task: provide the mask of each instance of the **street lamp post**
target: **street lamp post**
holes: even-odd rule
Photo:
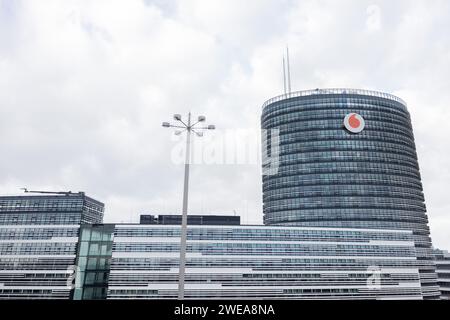
[[[183,200],[182,215],[181,234],[179,268],[179,274],[178,297],[180,300],[184,299],[185,268],[186,260],[187,224],[188,199],[189,181],[190,151],[190,147],[191,133],[195,133],[199,137],[203,136],[202,130],[214,130],[216,126],[210,125],[201,127],[196,125],[207,120],[204,116],[199,116],[196,122],[192,124],[191,119],[191,114],[189,111],[187,123],[184,122],[180,114],[175,114],[173,119],[180,123],[177,125],[173,125],[167,122],[163,122],[161,126],[168,128],[177,128],[183,130],[176,130],[174,134],[179,135],[186,130],[186,145],[185,164],[184,179]]]

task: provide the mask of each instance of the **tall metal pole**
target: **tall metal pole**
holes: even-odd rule
[[[179,123],[173,125],[168,122],[163,122],[162,126],[166,128],[171,128],[184,129],[181,131],[176,129],[175,134],[177,135],[181,134],[186,129],[186,145],[185,164],[184,181],[183,200],[182,217],[180,241],[180,248],[178,288],[178,299],[184,299],[185,270],[186,262],[187,240],[187,221],[188,203],[189,181],[189,170],[191,158],[190,141],[192,132],[193,133],[200,137],[203,136],[202,130],[215,130],[215,125],[201,126],[195,126],[206,121],[206,116],[198,116],[197,121],[192,124],[191,119],[191,114],[189,111],[187,124],[184,122],[180,114],[174,114],[174,119]]]
[[[185,271],[186,260],[187,234],[187,220],[188,200],[189,178],[190,152],[191,123],[191,122],[191,113],[189,112],[188,116],[186,146],[184,181],[183,200],[181,235],[180,252],[179,275],[178,298],[180,300],[184,299],[184,293]]]

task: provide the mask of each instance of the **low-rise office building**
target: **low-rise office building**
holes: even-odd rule
[[[284,226],[250,226],[236,224],[236,219],[217,226],[217,218],[195,217],[188,226],[185,298],[190,299],[423,299],[419,273],[421,261],[417,259],[412,230],[403,230],[334,228]],[[175,225],[179,218],[158,219],[157,224],[102,224],[104,205],[80,192],[55,195],[8,197],[0,197],[0,299],[177,299],[180,234],[180,225]]]
[[[81,224],[101,222],[103,218],[104,204],[88,197],[83,193],[66,193],[52,195],[14,196],[0,197],[0,299],[70,299],[72,294],[72,279],[76,262],[79,231]]]
[[[190,225],[188,231],[185,293],[185,299],[422,299],[416,254],[411,231],[323,228],[251,226],[220,226]],[[107,299],[177,299],[180,231],[180,227],[171,225],[151,225],[121,224],[114,227],[111,259],[107,295]]]
[[[450,300],[450,255],[449,251],[436,249],[432,252],[434,252],[436,266],[436,270],[438,278],[438,282],[441,293],[441,300]]]

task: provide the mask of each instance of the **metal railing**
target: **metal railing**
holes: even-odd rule
[[[331,88],[327,89],[318,89],[298,91],[285,94],[274,97],[268,100],[262,105],[263,110],[266,106],[276,102],[292,98],[317,95],[338,94],[350,94],[370,96],[388,99],[398,102],[402,104],[406,107],[407,105],[405,101],[398,97],[387,93],[369,90],[360,89],[338,88]]]

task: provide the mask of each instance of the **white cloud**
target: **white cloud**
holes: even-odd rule
[[[382,28],[381,21],[381,10],[379,6],[375,5],[371,5],[366,8],[367,15],[366,26],[369,31],[378,31]]]
[[[445,0],[362,1],[358,0],[252,1],[190,1],[132,0],[60,1],[56,0],[26,1],[0,0],[0,145],[1,151],[0,193],[10,193],[23,186],[57,189],[83,190],[107,203],[106,221],[137,221],[137,214],[144,212],[176,212],[180,210],[183,166],[171,164],[171,133],[159,125],[174,113],[204,114],[219,128],[258,128],[261,105],[265,100],[282,92],[281,56],[287,43],[290,49],[293,90],[322,87],[357,87],[381,90],[397,94],[408,102],[414,127],[434,245],[450,248],[448,233],[450,226],[446,190],[450,176],[449,127],[441,124],[450,119],[450,81],[448,77],[450,69],[450,3]],[[252,165],[218,166],[192,166],[191,212],[237,213],[243,215],[243,222],[262,222],[260,167]]]

